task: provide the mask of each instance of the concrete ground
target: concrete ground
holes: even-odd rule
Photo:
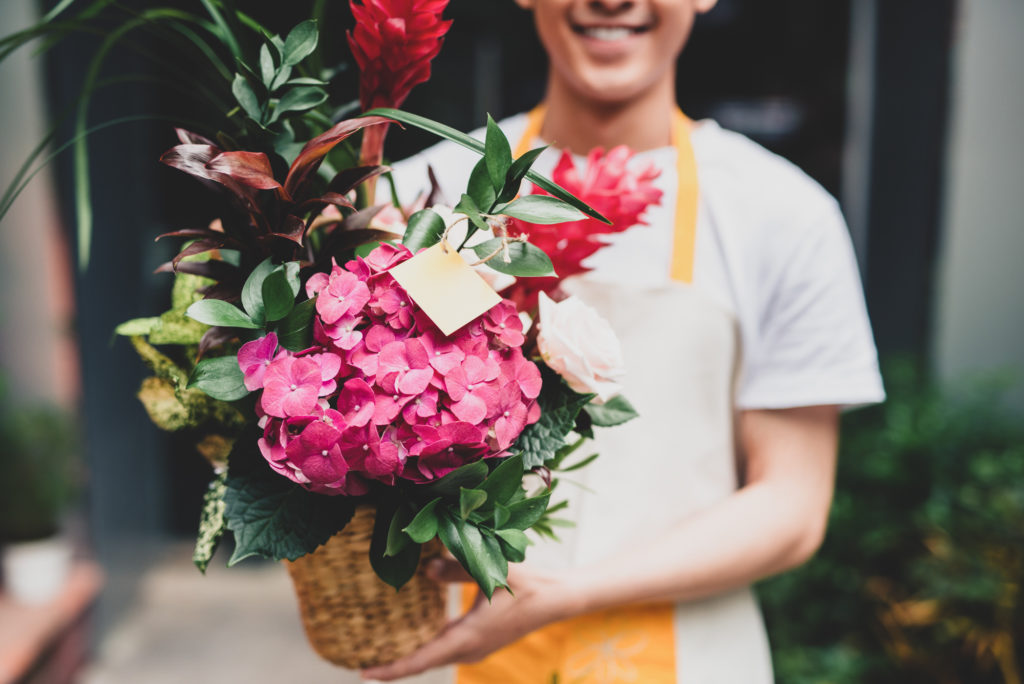
[[[280,684],[285,681],[306,684],[357,684],[362,681],[358,674],[332,666],[315,655],[304,635],[291,582],[284,568],[275,563],[244,563],[228,570],[219,554],[204,577],[191,563],[191,547],[175,544],[167,549],[165,560],[152,568],[142,579],[135,603],[102,638],[93,663],[87,669],[81,681],[85,684],[235,684]],[[435,684],[437,676],[405,680],[410,684]]]

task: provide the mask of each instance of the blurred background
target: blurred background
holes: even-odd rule
[[[698,24],[679,68],[680,105],[692,118],[711,117],[791,159],[840,199],[855,243],[890,398],[884,405],[845,415],[834,517],[825,546],[808,566],[760,585],[781,684],[839,682],[1021,683],[1024,679],[1024,273],[1024,86],[1024,4],[1017,0],[721,0]],[[172,279],[152,272],[177,245],[152,240],[169,229],[204,225],[213,212],[196,184],[156,161],[175,141],[169,120],[149,118],[103,128],[88,139],[94,231],[89,270],[77,271],[72,158],[64,153],[35,177],[0,225],[0,378],[2,387],[0,521],[32,521],[31,529],[3,529],[4,539],[43,538],[58,528],[73,550],[72,571],[51,598],[28,605],[12,598],[9,575],[0,602],[0,681],[174,682],[185,681],[354,681],[318,662],[305,644],[285,572],[272,564],[248,563],[227,573],[220,554],[205,579],[188,562],[209,469],[185,438],[155,429],[134,396],[146,371],[126,341],[112,337],[117,323],[166,309]],[[509,0],[452,0],[446,16],[455,20],[428,84],[416,88],[403,107],[466,130],[531,107],[542,96],[546,66],[529,17]],[[104,33],[73,35],[37,60],[30,45],[0,63],[0,185],[7,185],[55,120],[54,144],[72,139],[72,109]],[[189,93],[159,86],[159,75],[192,62],[139,36],[112,49],[88,112],[90,125],[130,116],[203,117]],[[312,1],[247,6],[263,24],[283,33],[309,14]],[[347,58],[343,31],[353,22],[346,2],[329,2],[321,37],[338,63]],[[0,5],[0,30],[7,34],[32,24],[56,3],[4,0]],[[388,154],[399,159],[434,142],[426,133],[391,133]],[[335,87],[356,92],[352,69],[340,73]],[[159,3],[195,10],[198,0]]]

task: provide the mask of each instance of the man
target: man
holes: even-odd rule
[[[500,123],[519,151],[541,140],[580,154],[624,143],[661,167],[662,205],[648,210],[647,223],[611,237],[611,244],[586,261],[592,272],[566,279],[562,287],[600,309],[622,337],[628,372],[625,391],[642,417],[597,438],[601,458],[582,472],[586,487],[570,496],[577,527],[558,548],[531,547],[526,564],[510,569],[511,593],[498,592],[491,603],[479,601],[432,642],[398,662],[363,673],[372,679],[391,680],[453,663],[480,663],[458,669],[458,683],[641,682],[756,683],[772,681],[768,647],[749,584],[803,563],[816,551],[824,536],[833,487],[840,406],[879,402],[884,396],[850,241],[835,201],[795,167],[711,121],[690,122],[676,110],[675,64],[697,16],[712,9],[716,0],[515,0],[534,17],[551,65],[543,108]],[[431,163],[449,197],[456,197],[475,159],[443,143],[398,168],[399,189],[414,191]],[[440,580],[465,581],[457,564],[437,560],[430,570]],[[538,168],[550,171],[551,155]]]

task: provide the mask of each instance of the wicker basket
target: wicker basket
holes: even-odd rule
[[[374,524],[374,509],[361,506],[346,527],[314,552],[292,562],[284,561],[294,583],[307,636],[318,655],[335,664],[352,670],[391,662],[413,651],[436,635],[445,623],[445,602],[442,587],[425,576],[422,563],[413,578],[397,592],[378,578],[369,562],[369,550]],[[423,548],[422,560],[441,554],[441,545],[435,540]]]

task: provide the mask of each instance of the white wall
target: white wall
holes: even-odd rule
[[[70,405],[77,396],[79,379],[77,356],[70,331],[73,302],[66,244],[62,240],[51,175],[49,168],[35,177],[0,223],[0,370],[9,380],[16,395],[27,399],[45,399]],[[5,189],[27,156],[46,133],[46,120],[43,107],[41,61],[31,56],[34,44],[21,49],[0,64],[0,189]],[[0,31],[5,35],[33,23],[36,3],[32,0],[1,0],[0,5]]]
[[[1009,400],[1024,411],[1024,39],[1024,3],[1020,0],[962,0],[955,44],[950,137],[944,206],[944,232],[938,271],[935,325],[935,361],[941,377],[953,388],[959,380],[983,372],[997,372],[1017,379]]]

